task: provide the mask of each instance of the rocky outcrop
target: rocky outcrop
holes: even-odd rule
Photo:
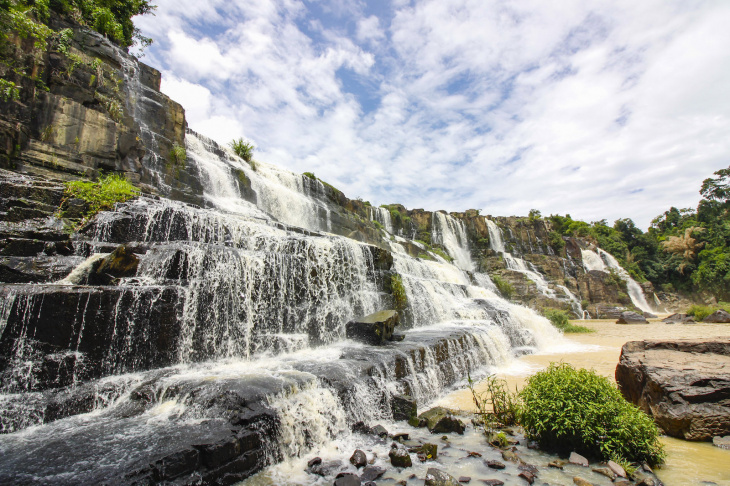
[[[395,327],[399,324],[399,317],[397,311],[393,310],[385,310],[360,318],[352,320],[346,324],[346,338],[369,344],[374,345],[384,344],[382,343],[392,340]]]
[[[723,310],[717,310],[705,318],[702,322],[711,323],[730,323],[730,313]]]
[[[626,312],[622,312],[620,316],[616,322],[618,324],[648,324],[647,319],[642,315],[635,312],[627,311]]]
[[[718,339],[711,341],[698,340],[668,341],[638,341],[628,342],[623,346],[620,361],[616,369],[616,380],[623,395],[651,416],[667,435],[689,440],[709,440],[718,435],[730,434],[730,339]]]
[[[681,323],[686,324],[690,324],[695,323],[693,317],[683,313],[675,313],[663,319],[662,322],[670,324]]]

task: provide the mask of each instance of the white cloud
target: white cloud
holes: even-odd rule
[[[159,2],[157,17],[139,19],[144,33],[158,40],[146,61],[165,71],[163,89],[186,107],[191,127],[224,143],[239,135],[255,140],[261,159],[300,171],[310,170],[354,197],[359,195],[376,203],[400,202],[409,207],[455,210],[477,207],[491,214],[526,214],[530,208],[592,220],[633,217],[641,227],[670,206],[695,206],[701,180],[727,164],[730,146],[730,36],[723,27],[730,22],[730,3],[651,0],[584,1],[430,0],[392,3],[389,16],[363,15],[364,2],[334,1],[317,4],[329,17],[313,17],[310,3],[294,0]]]

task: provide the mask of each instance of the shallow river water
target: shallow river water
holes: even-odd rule
[[[594,333],[565,335],[577,345],[572,348],[556,350],[550,353],[522,356],[503,369],[500,375],[508,382],[510,389],[521,388],[530,375],[556,361],[568,362],[577,367],[592,369],[613,380],[622,345],[629,340],[730,337],[730,325],[716,324],[665,324],[657,319],[647,325],[618,325],[612,320],[593,320],[572,322],[594,329]],[[730,451],[720,449],[708,443],[689,442],[663,436],[662,441],[665,445],[668,455],[666,464],[655,472],[667,486],[677,486],[711,484],[730,486]],[[439,401],[439,405],[468,410],[473,410],[471,393],[467,390],[458,390]]]

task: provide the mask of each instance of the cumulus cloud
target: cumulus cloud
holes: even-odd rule
[[[360,196],[375,203],[401,202],[407,206],[451,210],[481,208],[486,215],[526,214],[530,208],[590,220],[632,217],[641,227],[670,206],[696,206],[700,181],[727,163],[730,147],[730,46],[730,4],[721,2],[637,1],[446,0],[400,1],[375,9],[364,1],[342,0],[316,2],[260,0],[213,1],[160,1],[156,17],[141,17],[137,25],[156,40],[146,61],[164,70],[163,90],[186,106],[190,127],[223,143],[242,135],[255,141],[261,159],[299,171],[313,171],[353,197]]]

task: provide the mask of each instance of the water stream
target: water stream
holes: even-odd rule
[[[595,270],[606,272],[613,271],[626,283],[628,292],[633,304],[638,308],[645,312],[653,313],[655,311],[648,303],[641,287],[618,262],[611,254],[598,247],[597,252],[585,249],[581,249],[584,265],[587,271]]]

